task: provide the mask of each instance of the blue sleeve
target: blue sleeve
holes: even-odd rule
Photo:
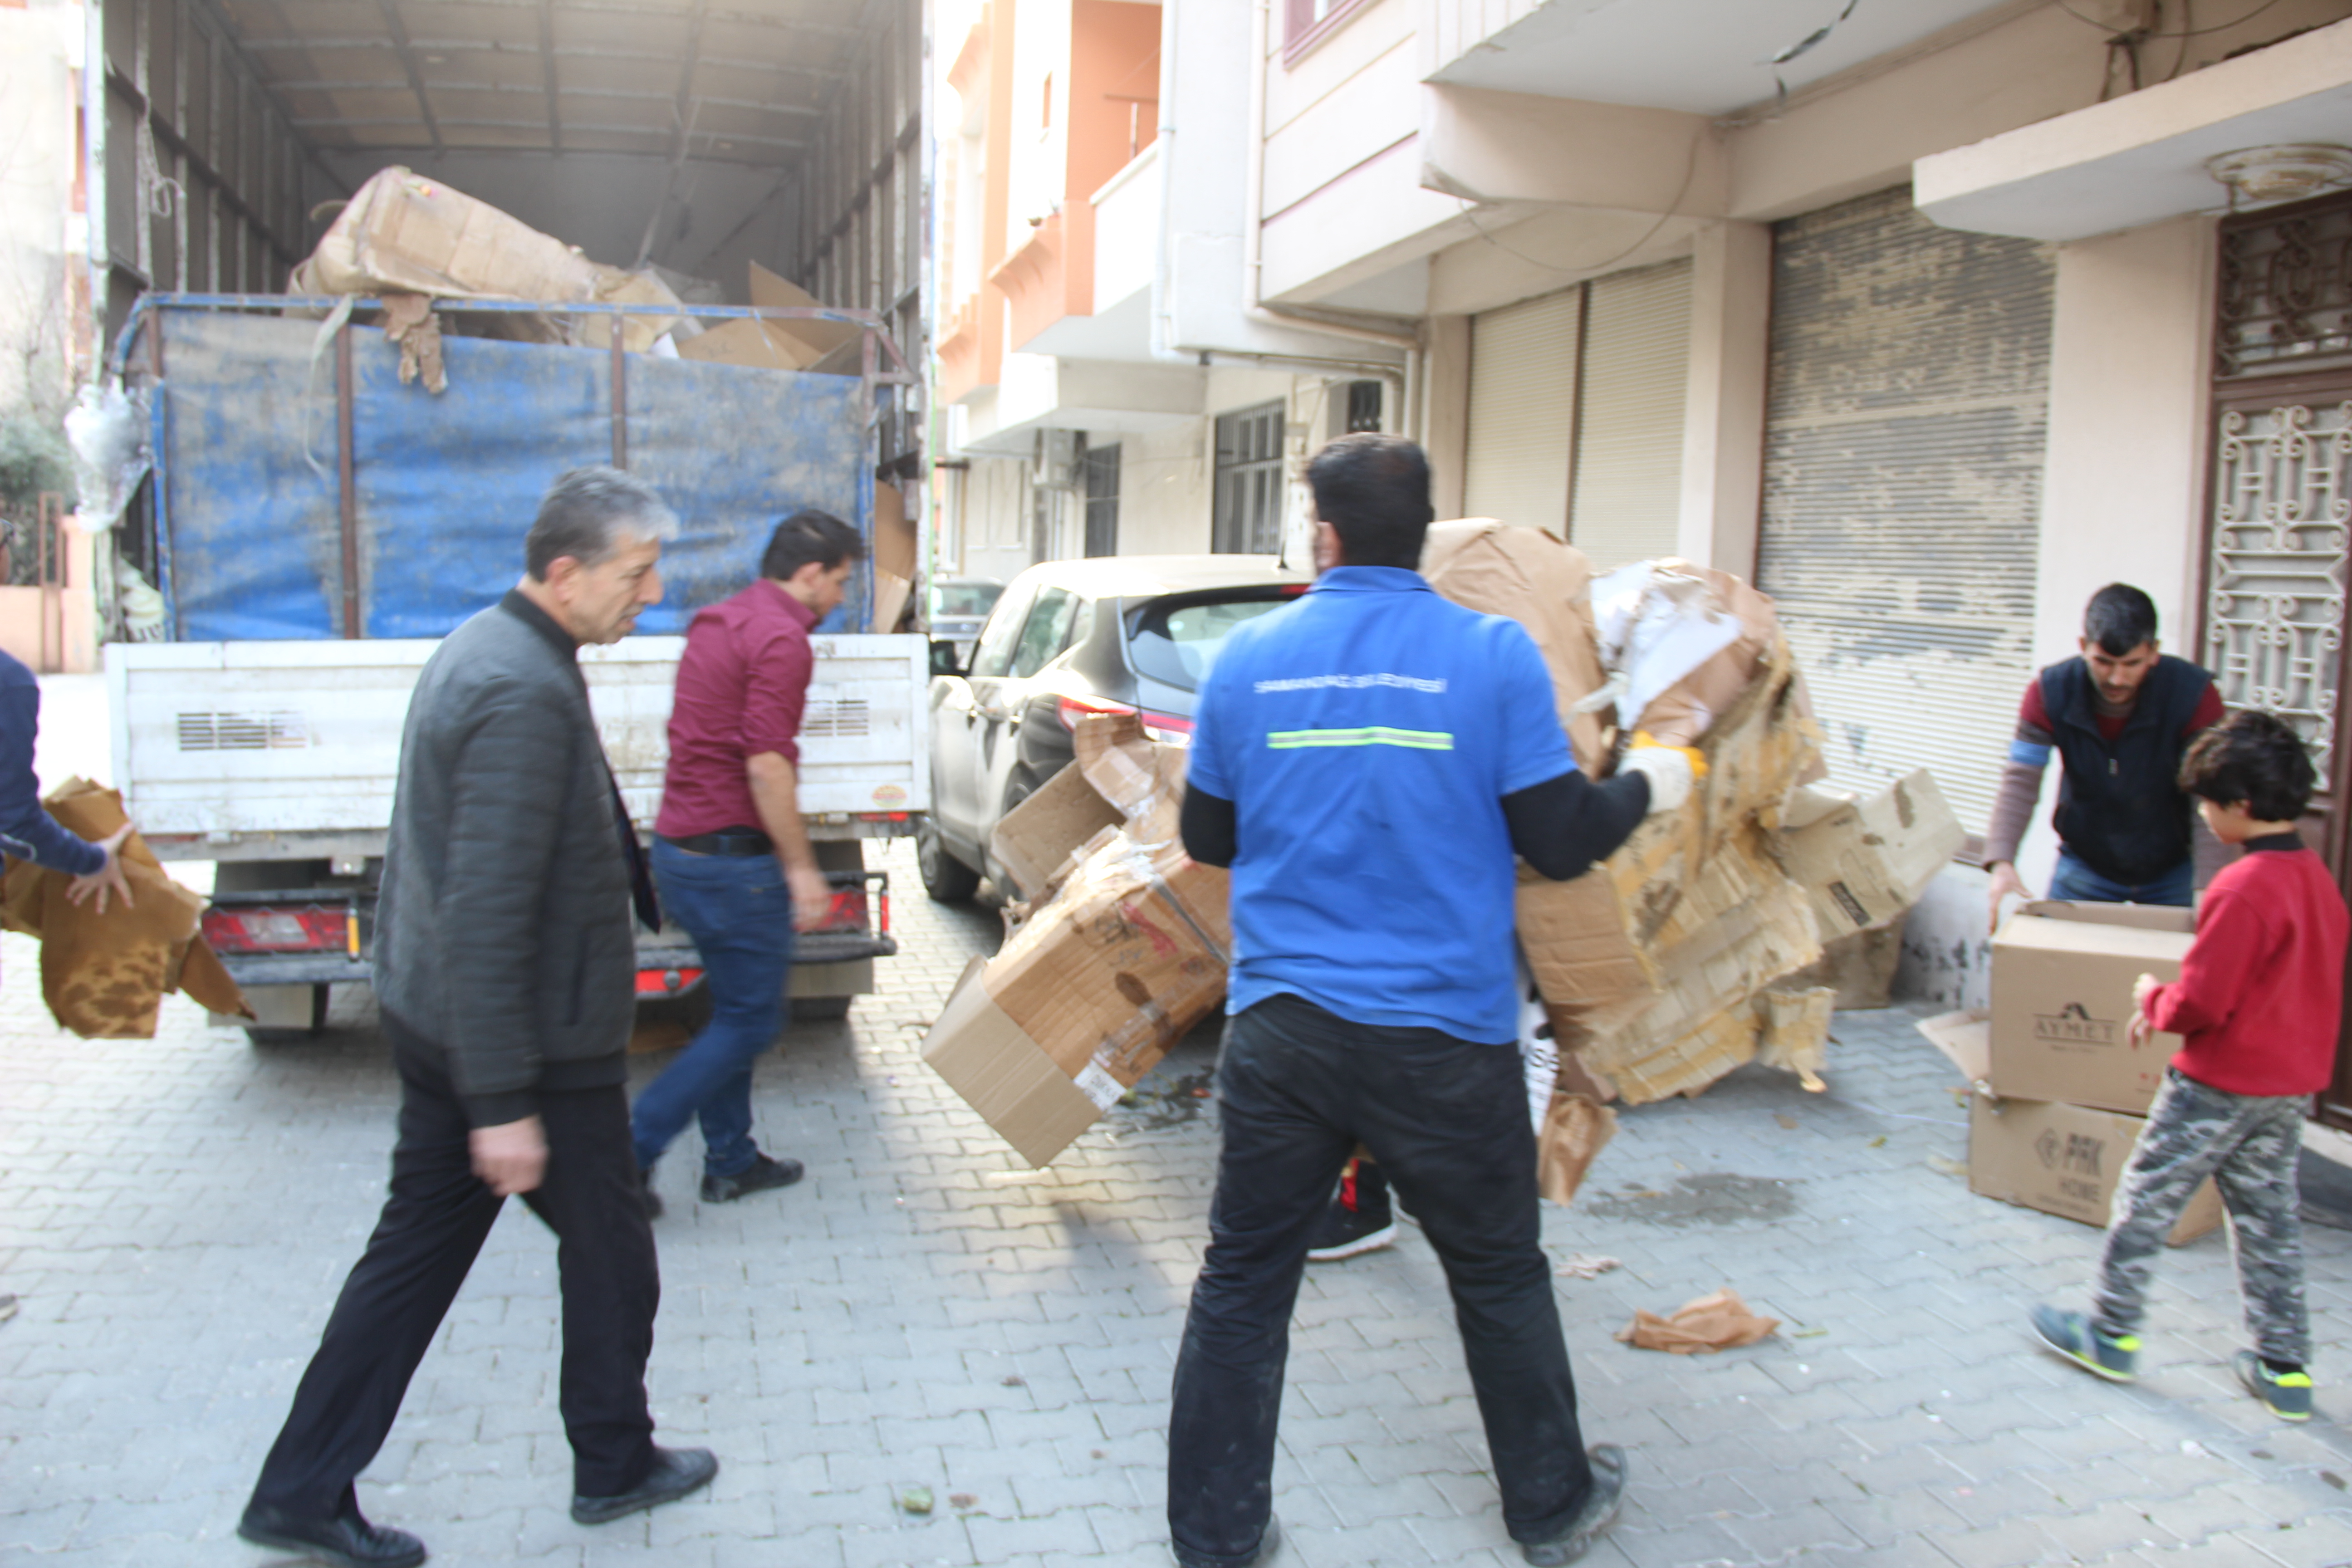
[[[1238,783],[1225,749],[1230,744],[1226,714],[1229,705],[1225,696],[1227,660],[1220,659],[1202,686],[1194,716],[1194,724],[1187,772],[1187,785],[1229,801],[1235,798]]]
[[[1497,795],[1507,795],[1576,771],[1576,765],[1557,714],[1555,691],[1549,673],[1531,637],[1515,622],[1504,622],[1496,638],[1500,711],[1498,718],[1500,779]]]
[[[37,780],[34,769],[34,742],[37,732],[39,689],[28,671],[11,658],[12,669],[0,669],[0,851],[50,869],[78,876],[94,873],[105,866],[105,852],[60,826],[39,803]]]

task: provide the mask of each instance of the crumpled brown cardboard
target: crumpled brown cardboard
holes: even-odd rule
[[[71,877],[26,863],[9,859],[0,879],[0,926],[39,937],[44,995],[56,1022],[84,1038],[152,1038],[163,993],[182,990],[213,1012],[253,1017],[240,991],[198,933],[205,900],[171,879],[135,832],[125,842],[121,855],[134,901],[128,907],[113,898],[101,916],[93,898],[77,905],[66,897]],[[42,802],[61,825],[89,841],[103,839],[126,820],[118,793],[73,777]]]
[[[1609,763],[1606,729],[1601,717],[1576,706],[1607,680],[1596,645],[1589,588],[1591,572],[1584,553],[1538,529],[1473,519],[1432,524],[1426,535],[1420,570],[1435,590],[1448,599],[1482,613],[1502,615],[1518,621],[1535,638],[1552,675],[1559,713],[1579,767],[1594,777],[1605,776]]]
[[[1643,1310],[1613,1338],[1639,1348],[1685,1354],[1707,1353],[1756,1342],[1776,1331],[1780,1321],[1754,1315],[1735,1290],[1726,1289],[1685,1303],[1665,1319]]]
[[[1539,1196],[1564,1206],[1571,1204],[1590,1165],[1614,1135],[1617,1119],[1612,1109],[1586,1095],[1562,1091],[1554,1093],[1538,1140]]]
[[[415,294],[387,294],[383,299],[386,337],[401,350],[397,378],[402,385],[413,384],[421,378],[429,393],[438,395],[446,390],[447,378],[444,363],[440,324],[427,297]]]

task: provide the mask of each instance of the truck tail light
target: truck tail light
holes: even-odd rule
[[[635,974],[635,993],[638,997],[669,995],[688,990],[701,980],[704,971],[696,967],[640,969]]]
[[[844,931],[859,932],[867,930],[867,898],[864,887],[833,889],[829,910],[825,918],[814,931]]]
[[[218,953],[300,952],[333,950],[353,952],[358,932],[346,909],[296,909],[212,908],[204,915],[201,929],[206,942]]]

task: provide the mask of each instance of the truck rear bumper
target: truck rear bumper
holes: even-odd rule
[[[224,954],[220,958],[230,977],[241,987],[349,983],[366,983],[372,980],[372,965],[364,959],[355,959],[342,953]]]

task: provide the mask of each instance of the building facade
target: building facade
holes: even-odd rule
[[[2327,195],[2331,166],[2274,156],[2232,186],[2210,161],[2246,150],[2352,140],[2352,3],[2284,0],[2221,16],[2157,0],[1926,0],[1879,8],[1691,0],[1293,0],[1158,14],[1159,137],[1111,142],[1092,164],[1054,149],[1101,105],[1053,116],[1052,94],[1087,91],[1088,12],[1150,10],[1094,0],[992,0],[964,48],[1013,56],[964,102],[970,159],[942,172],[983,237],[960,283],[976,352],[941,363],[954,483],[940,537],[987,573],[1084,550],[1229,550],[1298,536],[1297,466],[1312,446],[1349,426],[1406,430],[1431,450],[1441,512],[1544,526],[1607,564],[1675,554],[1747,575],[1776,597],[1809,678],[1837,781],[1864,787],[1927,766],[1971,832],[1983,830],[2023,688],[2038,667],[2073,653],[2084,600],[2106,581],[2136,582],[2158,602],[2167,646],[2215,669],[2230,700],[2293,711],[2345,783],[2336,724],[2352,436],[2340,437],[2349,197]],[[1982,876],[1959,867],[1914,920],[1911,984],[1958,998],[1982,984]],[[1092,293],[1064,283],[1041,311],[1025,255],[1080,209],[1091,214]],[[2039,886],[2056,847],[2038,826],[2020,868]]]

